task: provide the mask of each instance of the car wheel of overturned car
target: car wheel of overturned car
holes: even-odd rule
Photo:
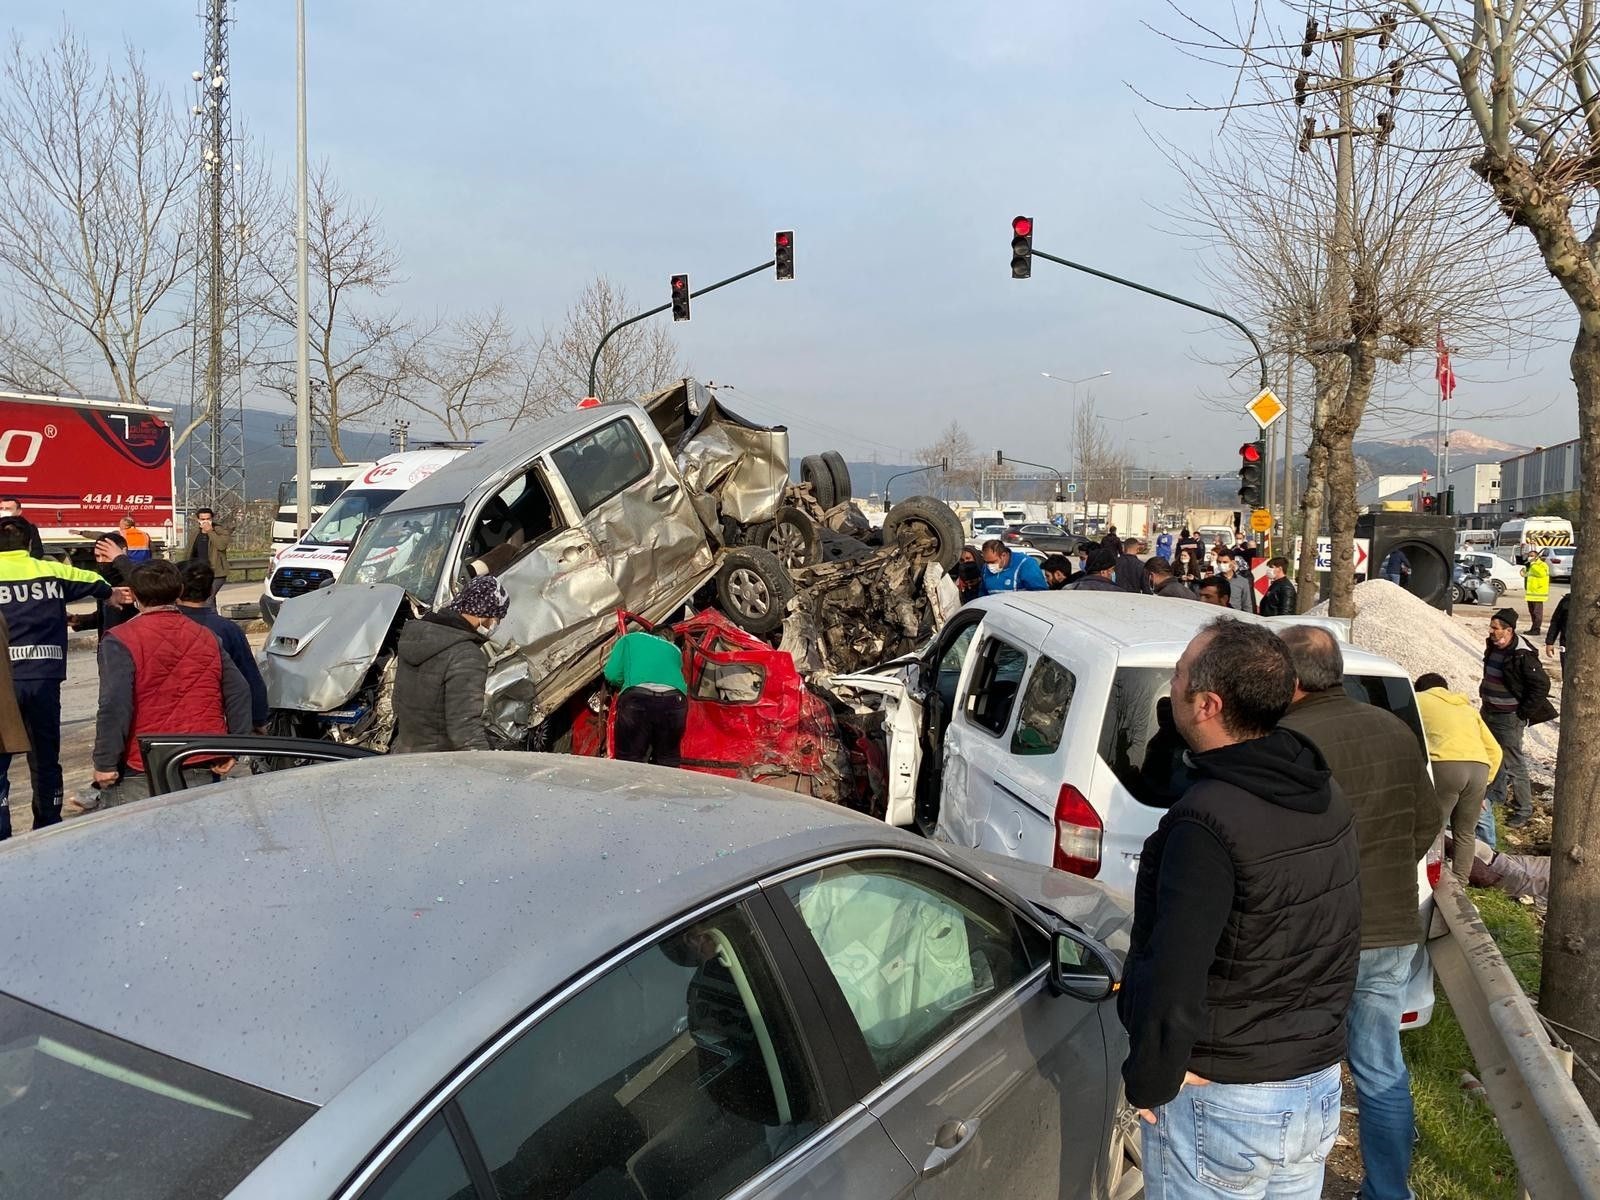
[[[833,508],[839,501],[837,488],[832,471],[821,455],[803,457],[801,464],[801,482],[811,485],[817,503],[825,510]]]
[[[925,561],[937,560],[946,571],[953,570],[965,541],[965,534],[960,520],[949,506],[939,499],[929,496],[913,496],[894,505],[883,520],[884,543],[897,542],[915,558]]]
[[[791,570],[814,564],[819,558],[819,537],[816,525],[804,512],[794,506],[786,506],[779,511],[775,520],[760,527],[760,536],[751,542],[773,553],[786,568]]]
[[[852,483],[848,466],[840,452],[830,450],[822,453],[819,457],[830,473],[834,484],[835,504],[847,503],[852,497]]]
[[[758,636],[769,634],[781,626],[790,599],[794,593],[793,582],[777,556],[762,547],[736,547],[727,551],[716,580],[716,593],[719,608],[742,629]]]

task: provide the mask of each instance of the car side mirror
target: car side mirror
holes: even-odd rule
[[[1120,986],[1119,966],[1111,952],[1094,940],[1070,928],[1058,928],[1053,937],[1052,956],[1048,979],[1052,993],[1095,1003],[1108,999]]]

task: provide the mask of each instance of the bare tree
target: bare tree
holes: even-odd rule
[[[84,393],[110,389],[124,403],[147,404],[166,369],[189,351],[190,304],[186,286],[195,264],[192,215],[187,208],[198,166],[193,129],[175,112],[169,94],[151,82],[141,57],[128,48],[119,64],[98,64],[71,28],[64,28],[52,45],[35,54],[14,36],[0,69],[0,272],[10,304],[0,323],[0,376],[19,386]]]
[[[352,201],[323,162],[316,167],[309,182],[308,247],[310,283],[309,348],[313,418],[327,433],[329,447],[341,463],[351,461],[341,442],[346,426],[379,416],[393,406],[402,391],[405,369],[419,357],[407,352],[412,331],[396,310],[372,307],[400,278],[397,252],[383,234],[375,207]],[[263,378],[267,385],[291,397],[295,391],[293,340],[296,323],[293,205],[285,195],[267,220],[269,225],[251,245],[264,285],[256,303],[261,318],[278,333],[272,349],[263,353]]]
[[[920,464],[931,466],[948,465],[942,473],[943,486],[978,495],[983,474],[983,465],[978,451],[971,437],[959,421],[953,419],[944,429],[936,440],[916,451],[915,460]]]
[[[635,313],[626,293],[602,275],[585,288],[568,312],[561,327],[547,338],[540,379],[539,400],[550,412],[571,407],[589,393],[590,360],[606,332]],[[595,372],[595,395],[606,400],[627,399],[659,390],[681,378],[685,372],[669,327],[649,320],[628,326],[606,341]]]
[[[1416,85],[1406,99],[1434,127],[1470,140],[1470,151],[1453,157],[1454,167],[1481,180],[1502,221],[1528,230],[1539,260],[1578,318],[1570,363],[1577,401],[1582,488],[1578,507],[1584,529],[1600,528],[1600,61],[1595,0],[1399,0]],[[1539,1006],[1591,1068],[1577,1076],[1590,1107],[1600,1109],[1600,1036],[1594,1015],[1600,1010],[1600,774],[1600,559],[1588,545],[1576,560],[1572,584],[1554,806],[1551,901],[1543,954]]]
[[[1305,357],[1313,374],[1307,481],[1301,496],[1303,580],[1315,579],[1315,534],[1325,515],[1333,551],[1329,587],[1332,614],[1353,617],[1356,463],[1353,446],[1381,372],[1404,367],[1410,355],[1432,350],[1439,330],[1447,327],[1454,348],[1481,349],[1528,341],[1536,308],[1526,256],[1491,234],[1470,184],[1450,164],[1448,140],[1433,135],[1416,117],[1394,108],[1400,77],[1376,63],[1360,70],[1355,41],[1323,91],[1328,111],[1319,110],[1314,74],[1295,84],[1302,63],[1316,65],[1293,39],[1272,28],[1257,14],[1258,41],[1230,47],[1245,58],[1244,81],[1206,158],[1174,157],[1190,186],[1186,220],[1219,254],[1213,277],[1230,302],[1277,338],[1277,349]],[[1315,602],[1316,589],[1302,586],[1302,605]],[[1395,87],[1357,87],[1373,79]]]
[[[1091,394],[1077,406],[1072,418],[1074,472],[1079,479],[1079,501],[1084,504],[1105,502],[1115,498],[1122,489],[1130,463],[1125,447],[1119,443],[1097,410],[1095,397]]]
[[[392,374],[405,382],[397,390],[397,401],[439,421],[452,439],[467,440],[486,426],[515,423],[524,417],[539,415],[535,389],[538,359],[526,339],[515,331],[500,308],[457,316],[420,334],[412,333],[400,352],[402,363]]]

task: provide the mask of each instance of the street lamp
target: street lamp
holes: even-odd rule
[[[1042,377],[1071,387],[1073,416],[1072,421],[1071,469],[1075,482],[1079,473],[1078,452],[1076,433],[1076,416],[1078,396],[1077,389],[1080,385],[1111,374],[1111,369],[1106,369],[1092,375],[1076,379],[1071,379],[1053,374],[1047,371],[1041,371]],[[1084,497],[1084,533],[1088,532],[1088,498],[1087,479],[1083,483]]]

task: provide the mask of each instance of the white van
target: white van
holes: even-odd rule
[[[373,466],[373,462],[358,462],[331,467],[313,468],[310,477],[310,496],[312,520],[317,521],[345,489]],[[297,500],[298,477],[294,476],[279,485],[278,507],[272,527],[271,540],[275,550],[295,544],[298,517]]]
[[[466,452],[467,446],[408,451],[389,455],[365,466],[330,503],[305,536],[276,552],[259,602],[263,619],[272,623],[284,601],[331,584],[338,577],[356,535],[366,521],[382,512],[392,501],[450,461]]]
[[[888,743],[888,798],[885,820],[953,844],[1044,864],[1097,880],[1131,902],[1142,845],[1176,796],[1172,789],[1183,751],[1181,738],[1158,722],[1158,704],[1168,696],[1174,665],[1195,633],[1218,614],[1212,607],[1163,598],[1089,592],[1026,592],[984,598],[959,609],[920,656],[830,681],[836,692],[872,697],[884,712]],[[1395,713],[1424,741],[1411,681],[1399,664],[1345,644],[1345,689],[1352,697]],[[1426,1022],[1432,1011],[1431,969],[1420,946],[1404,1020],[1408,1026]],[[1234,618],[1276,624],[1313,621],[1343,637],[1336,623],[1310,618],[1273,618],[1231,613]],[[1419,865],[1419,905],[1432,904],[1430,879]],[[922,747],[939,747],[939,757],[923,756]]]
[[[1545,516],[1537,516],[1508,520],[1498,529],[1495,546],[1496,553],[1519,564],[1527,563],[1530,550],[1536,547],[1570,547],[1574,545],[1573,527],[1568,519]]]

